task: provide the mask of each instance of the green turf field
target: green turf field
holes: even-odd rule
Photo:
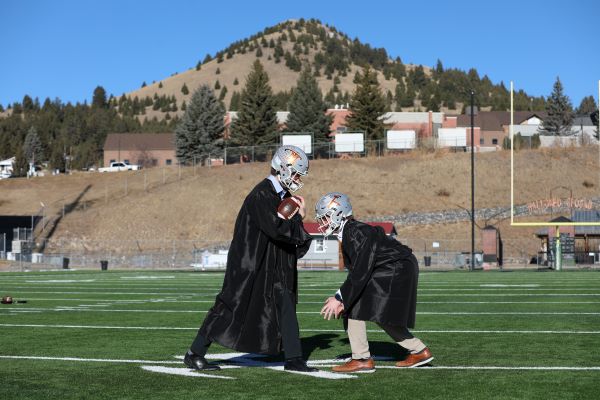
[[[395,369],[390,359],[401,355],[397,346],[375,326],[370,326],[369,336],[372,354],[384,360],[377,362],[378,370],[372,374],[341,375],[341,379],[330,379],[335,357],[350,352],[340,321],[323,321],[318,313],[324,299],[335,292],[346,275],[336,272],[300,272],[298,313],[304,350],[311,361],[330,373],[325,378],[288,373],[280,370],[281,360],[231,354],[222,356],[230,367],[214,373],[182,375],[176,373],[189,373],[179,359],[187,349],[222,282],[222,273],[137,271],[117,272],[61,271],[0,274],[0,295],[10,294],[18,300],[28,300],[26,304],[0,305],[0,399],[135,399],[298,398],[343,400],[371,398],[388,399],[583,399],[600,398],[600,272],[423,272],[420,277],[417,323],[414,333],[429,345],[435,358],[433,366],[408,370]],[[230,353],[234,351],[214,345],[210,354],[218,359],[218,353]]]

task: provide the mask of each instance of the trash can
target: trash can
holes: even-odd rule
[[[101,265],[101,269],[102,271],[106,271],[108,267],[108,261],[106,260],[102,260],[100,261]]]
[[[69,265],[70,259],[66,257],[63,257],[62,262],[62,268],[65,269],[69,269]]]
[[[426,267],[432,266],[431,265],[431,256],[424,256],[424,262]]]

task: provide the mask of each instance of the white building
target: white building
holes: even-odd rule
[[[12,175],[13,171],[13,166],[15,162],[15,157],[12,157],[12,158],[5,160],[0,161],[0,179],[3,179],[8,178]]]
[[[326,268],[331,267],[343,269],[343,258],[340,244],[335,235],[330,235],[326,239],[318,229],[318,223],[304,222],[304,229],[314,238],[308,251],[302,258],[298,260],[298,266],[305,268]],[[369,225],[382,227],[386,235],[394,237],[398,234],[392,222],[367,222]]]

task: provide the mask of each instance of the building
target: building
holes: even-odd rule
[[[567,264],[600,264],[600,226],[561,226],[560,231],[562,246],[563,256]],[[552,260],[554,238],[556,237],[556,227],[548,227],[538,231],[536,235],[540,240],[541,245],[540,248],[540,258]],[[560,216],[549,222],[596,222],[600,224],[600,210],[573,210],[571,218]]]
[[[15,157],[12,157],[12,158],[0,161],[0,179],[8,178],[12,175],[13,171],[13,167],[15,162]]]
[[[175,153],[175,135],[172,133],[160,133],[156,134],[138,133],[128,133],[118,134],[115,133],[107,135],[104,146],[104,166],[109,166],[111,162],[115,162],[119,161],[134,164],[140,165],[144,167],[165,166],[173,165],[177,164],[177,159]]]
[[[308,252],[298,261],[300,267],[318,267],[318,268],[335,266],[343,270],[343,259],[340,245],[335,235],[331,235],[326,238],[319,230],[319,224],[315,222],[304,222],[304,228],[313,238]],[[386,235],[394,237],[398,234],[392,222],[367,222],[369,225],[382,227]]]

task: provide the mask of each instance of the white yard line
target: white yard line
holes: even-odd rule
[[[192,330],[197,331],[199,327],[173,327],[151,326],[125,326],[103,325],[78,325],[24,324],[10,324],[2,323],[0,327],[16,327],[39,328],[79,329],[103,329],[126,330]],[[596,335],[600,334],[600,331],[586,331],[564,330],[413,330],[414,333],[484,333],[493,334],[575,334]],[[344,329],[301,329],[300,332],[318,332],[345,333]],[[378,333],[383,333],[383,330],[367,330],[367,332]]]
[[[86,298],[38,298],[27,297],[27,300],[32,301],[96,301],[108,304],[125,303],[129,302],[133,304],[148,303],[214,303],[214,300],[181,300],[175,299],[171,300],[165,299],[149,299],[145,300],[137,299],[121,299],[115,300],[98,298],[94,299]],[[418,304],[600,304],[600,301],[517,301],[418,301]],[[297,304],[324,304],[320,301],[306,301],[304,302],[300,302]]]
[[[34,308],[30,307],[21,309],[0,309],[0,314],[2,311],[21,312],[39,312],[43,311],[52,312],[88,312],[117,313],[205,313],[209,310],[169,310],[147,309],[91,309],[86,307],[103,307],[108,305],[78,305],[83,308],[63,306],[65,307],[45,308]],[[570,311],[550,312],[456,312],[418,311],[417,315],[525,315],[529,316],[542,315],[579,315],[600,316],[600,312],[574,312]],[[320,311],[297,311],[296,314],[315,314],[319,315]]]
[[[474,366],[441,366],[435,365],[430,367],[415,368],[414,370],[424,371],[440,369],[449,370],[492,370],[543,371],[600,371],[600,366],[591,366],[587,367],[573,366]],[[169,361],[130,359],[107,359],[91,358],[69,357],[18,356],[8,355],[0,355],[0,359],[36,360],[49,361],[93,362],[106,363],[145,364],[180,365],[182,361]],[[345,360],[310,360],[309,364],[322,368],[337,365]],[[226,353],[221,355],[217,354],[213,354],[206,358],[216,359],[220,359],[231,354]],[[376,369],[399,369],[390,365],[377,365]],[[267,368],[280,371],[284,370],[282,366],[268,366]],[[177,368],[178,372],[181,370],[191,371],[186,368]],[[240,367],[243,367],[244,363],[242,361]],[[210,374],[211,378],[217,375]],[[147,370],[154,370],[146,367]],[[193,372],[193,374],[198,374],[198,372]],[[319,373],[315,375],[319,378]],[[335,374],[339,376],[345,374]]]
[[[433,297],[485,297],[506,297],[533,296],[537,297],[550,296],[568,297],[591,296],[600,296],[600,293],[465,293],[449,293],[445,294],[439,293],[432,294],[426,293],[421,293],[420,296]],[[200,294],[196,293],[164,292],[166,293],[156,292],[118,292],[96,291],[28,291],[19,291],[14,292],[18,294],[100,294],[104,296],[111,295],[150,295],[154,296],[158,295],[179,296],[202,297],[216,296],[217,292]],[[300,297],[315,297],[324,298],[328,296],[321,294],[306,294],[300,293]],[[104,300],[102,297],[97,300]]]

